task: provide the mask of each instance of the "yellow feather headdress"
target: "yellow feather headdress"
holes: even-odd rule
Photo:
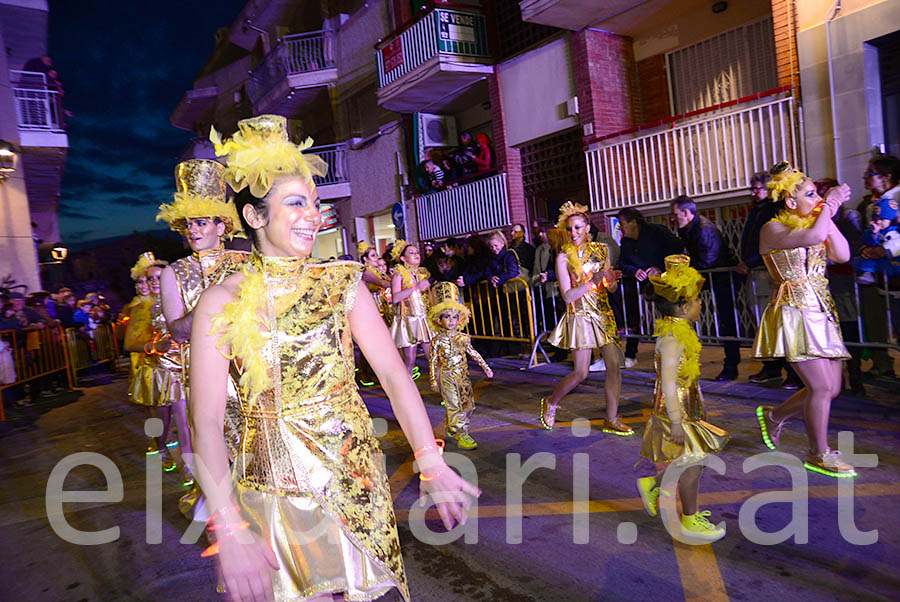
[[[357,247],[358,253],[359,258],[362,259],[365,255],[369,249],[374,248],[366,241],[364,240],[359,242]]]
[[[589,208],[583,205],[574,203],[572,201],[568,201],[561,206],[559,218],[556,226],[564,231],[568,220],[572,215],[582,215],[589,224],[590,218]]]
[[[220,162],[204,159],[191,159],[179,163],[175,169],[176,191],[173,204],[161,204],[155,221],[164,221],[175,231],[185,234],[188,220],[196,218],[218,218],[225,226],[224,238],[229,239],[233,236],[245,236],[234,204],[226,200],[224,178],[225,167]]]
[[[395,262],[399,260],[403,253],[409,245],[404,239],[399,239],[395,241],[393,246],[391,250],[391,259]]]
[[[297,175],[305,179],[310,186],[314,188],[313,175],[324,176],[328,167],[326,162],[316,155],[301,152],[313,145],[313,140],[309,138],[297,146],[289,140],[286,117],[278,115],[262,115],[238,121],[238,130],[232,137],[223,142],[219,133],[211,126],[210,137],[217,156],[226,158],[225,180],[236,193],[247,187],[256,198],[263,198],[270,191],[276,177],[280,175]]]
[[[686,301],[692,301],[698,297],[705,281],[704,277],[700,275],[698,271],[689,265],[690,259],[687,255],[670,255],[665,258],[665,272],[658,276],[653,276],[649,278],[656,294],[673,303],[677,303],[682,298]]]
[[[131,268],[130,273],[131,278],[135,281],[145,274],[147,269],[154,266],[164,267],[168,265],[168,262],[156,258],[153,252],[148,251],[141,254],[133,267]]]
[[[459,314],[460,318],[458,330],[464,330],[467,324],[470,316],[470,310],[464,305],[461,302],[460,292],[457,286],[451,282],[439,282],[432,289],[434,297],[434,305],[429,309],[428,316],[429,321],[440,329],[438,318],[443,313],[449,311],[455,312]]]
[[[800,171],[795,169],[786,161],[781,161],[772,167],[769,171],[771,179],[767,184],[770,196],[773,200],[782,201],[794,195],[798,186],[808,177]]]

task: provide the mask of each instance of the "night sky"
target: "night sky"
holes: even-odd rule
[[[219,27],[230,26],[246,0],[212,0],[133,2],[102,0],[51,0],[49,19],[49,51],[65,89],[64,106],[74,114],[68,120],[69,151],[61,192],[59,213],[62,241],[69,244],[166,227],[153,219],[160,203],[170,201],[174,189],[173,170],[175,161],[193,135],[170,125],[169,116],[215,47],[213,35]]]

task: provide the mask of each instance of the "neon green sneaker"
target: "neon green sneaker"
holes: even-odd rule
[[[840,452],[830,449],[820,454],[809,453],[806,461],[803,466],[808,470],[836,478],[848,478],[857,477],[858,474],[853,467],[839,458]]]
[[[466,433],[456,437],[457,446],[461,449],[468,450],[472,450],[477,448],[477,443],[470,435]]]
[[[637,487],[645,510],[649,516],[654,517],[658,516],[658,502],[660,493],[660,489],[656,482],[656,478],[651,476],[637,479]]]
[[[705,540],[711,543],[717,541],[725,536],[725,529],[713,525],[706,517],[710,516],[711,511],[699,511],[692,515],[683,515],[681,519],[681,534],[686,538],[697,538]]]

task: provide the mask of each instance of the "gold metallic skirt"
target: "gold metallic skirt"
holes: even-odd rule
[[[686,420],[682,422],[685,438],[683,444],[677,444],[672,441],[671,434],[671,422],[666,418],[653,414],[650,418],[644,433],[640,455],[655,463],[671,462],[688,463],[699,460],[709,454],[720,452],[725,446],[730,438],[730,434],[723,429],[703,420]]]
[[[158,407],[171,405],[172,395],[182,390],[179,377],[178,383],[173,383],[168,371],[160,370],[155,358],[151,359],[142,353],[131,353],[131,376],[129,390],[129,400],[133,403],[147,407]]]
[[[271,571],[276,601],[304,600],[308,597],[327,592],[335,593],[344,592],[346,600],[363,601],[375,600],[401,584],[394,582],[386,571],[376,565],[346,537],[338,524],[322,509],[313,496],[281,496],[249,488],[239,482],[235,484],[238,504],[253,530],[264,537],[273,550],[280,569]]]
[[[783,304],[776,306],[770,303],[766,308],[760,320],[760,326],[754,344],[754,357],[763,359],[784,357],[788,362],[800,362],[819,358],[836,359],[846,359],[850,357],[843,341],[839,325],[825,312],[809,309],[801,309]]]
[[[567,311],[561,318],[556,326],[547,339],[551,345],[564,349],[590,349],[599,348],[609,344],[618,344],[617,331],[609,332],[599,320],[588,315],[571,312]]]
[[[399,348],[410,347],[420,343],[429,343],[434,335],[428,322],[427,316],[405,316],[395,315],[390,328],[391,335],[395,344]]]

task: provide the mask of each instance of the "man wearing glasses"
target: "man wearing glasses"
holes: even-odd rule
[[[751,178],[749,191],[753,204],[748,215],[741,238],[740,253],[741,260],[736,269],[738,273],[748,275],[747,292],[748,303],[755,316],[758,323],[772,293],[772,283],[759,251],[760,232],[763,226],[774,217],[778,210],[783,208],[783,204],[769,199],[767,183],[771,177],[767,171],[756,172]],[[749,377],[750,382],[761,383],[781,378],[782,369],[786,369],[788,374],[781,386],[786,389],[798,389],[800,385],[799,379],[790,367],[781,359],[765,360],[761,371]]]

